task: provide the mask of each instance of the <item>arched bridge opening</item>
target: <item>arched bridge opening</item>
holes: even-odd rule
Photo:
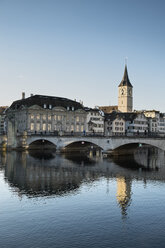
[[[73,142],[65,146],[63,149],[64,152],[90,152],[92,150],[94,152],[98,150],[100,150],[101,152],[102,148],[101,147],[91,142],[80,140],[82,141],[79,141]]]
[[[132,143],[121,145],[115,148],[112,153],[114,155],[125,155],[132,154],[138,151],[142,151],[147,149],[152,152],[154,153],[158,151],[160,148],[154,145],[143,143],[138,142],[136,143]]]
[[[43,151],[48,150],[54,150],[55,152],[56,148],[56,145],[53,143],[45,139],[38,139],[40,140],[36,140],[29,144],[29,145],[28,149],[31,150],[39,150]]]

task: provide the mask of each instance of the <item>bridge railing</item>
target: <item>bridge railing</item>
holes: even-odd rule
[[[40,132],[27,132],[25,133],[29,136],[88,136],[92,137],[90,136],[104,137],[104,133],[99,133],[83,132],[69,132],[57,131],[51,132],[44,131]],[[18,133],[17,136],[21,136],[23,134]]]
[[[63,136],[68,137],[74,136],[75,137],[84,137],[82,136],[91,137],[103,137],[107,138],[114,137],[119,138],[123,137],[132,138],[165,138],[165,134],[161,133],[131,133],[129,132],[121,134],[112,133],[109,135],[105,135],[104,133],[100,133],[82,132],[68,132],[58,131],[50,132],[46,131],[38,132],[31,132],[27,131],[29,132],[17,133],[17,136],[27,135],[28,136],[41,136],[39,137],[48,136],[59,137]]]

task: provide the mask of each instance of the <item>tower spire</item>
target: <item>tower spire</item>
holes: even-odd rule
[[[127,66],[125,63],[125,68],[123,78],[120,84],[119,83],[119,87],[121,86],[125,86],[134,87],[131,85],[128,75]]]
[[[125,65],[127,66],[128,57],[125,57]]]

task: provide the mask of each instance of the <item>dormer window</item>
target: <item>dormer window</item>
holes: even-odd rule
[[[50,103],[49,105],[49,109],[52,109],[52,105]]]
[[[72,111],[74,111],[74,107],[72,107]]]
[[[69,109],[69,105],[67,108],[68,112],[70,108]]]
[[[44,104],[44,108],[46,109],[46,104]]]

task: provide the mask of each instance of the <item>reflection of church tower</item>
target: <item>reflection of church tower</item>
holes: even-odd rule
[[[133,94],[132,90],[133,86],[131,84],[129,80],[127,69],[127,66],[125,66],[125,69],[123,78],[121,82],[118,87],[118,110],[122,112],[132,112],[133,106]]]
[[[117,200],[122,212],[122,215],[125,216],[127,215],[127,207],[129,206],[131,199],[131,180],[129,179],[123,178],[125,177],[119,177],[121,178],[117,178],[117,194],[116,196]]]

